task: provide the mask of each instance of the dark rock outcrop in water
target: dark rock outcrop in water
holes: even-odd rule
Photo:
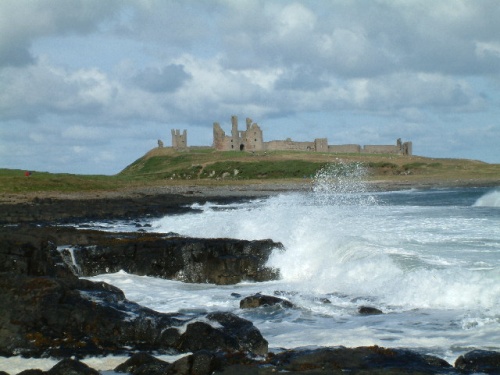
[[[153,233],[115,233],[83,230],[61,227],[24,227],[20,228],[0,228],[0,272],[16,272],[31,275],[64,276],[71,272],[79,276],[91,276],[123,270],[130,273],[198,283],[233,284],[246,280],[257,281],[266,281],[278,278],[278,271],[265,266],[269,256],[274,249],[282,248],[281,244],[269,240],[251,241],[228,239],[210,239],[171,237]],[[66,250],[58,251],[57,245],[68,245]]]
[[[127,300],[119,289],[103,282],[98,283],[75,278],[54,278],[1,273],[0,278],[0,354],[7,356],[18,354],[36,357],[49,355],[58,357],[92,355],[127,352],[132,348],[136,350],[172,350],[180,352],[194,351],[207,348],[216,351],[220,350],[228,352],[241,351],[262,355],[267,354],[267,343],[252,323],[229,313],[202,315],[195,317],[175,313],[171,314],[159,313]],[[180,334],[179,327],[186,325],[185,333]]]
[[[380,310],[374,307],[368,306],[362,306],[358,309],[358,313],[361,315],[379,315],[384,313]]]
[[[152,276],[192,283],[212,283],[222,285],[234,284],[245,280],[258,281],[266,281],[278,278],[278,272],[265,266],[269,256],[273,250],[282,246],[270,240],[249,241],[230,239],[208,239],[173,237],[169,238],[147,234],[110,234],[87,245],[79,245],[72,248],[72,256],[78,267],[78,276],[91,276],[99,274],[123,270],[129,273]]]
[[[132,234],[79,231],[69,228],[51,228],[21,227],[23,228],[0,228],[0,355],[9,356],[20,353],[27,356],[51,355],[61,357],[67,356],[126,352],[130,350],[172,350],[182,352],[205,349],[228,351],[241,351],[262,355],[267,354],[267,342],[252,323],[228,313],[218,313],[184,316],[180,314],[161,314],[126,300],[121,290],[105,283],[96,283],[76,277],[73,272],[78,269],[79,275],[90,275],[102,272],[123,269],[140,274],[179,278],[190,281],[230,283],[253,278],[277,277],[275,273],[262,267],[275,244],[270,241],[207,240],[197,239],[165,238],[157,234]],[[57,249],[59,243],[80,243],[80,252],[74,248],[71,260],[65,259],[65,253]],[[74,258],[81,262],[81,266],[71,264]],[[181,325],[186,327],[182,334],[178,329]]]
[[[160,217],[165,215],[191,212],[194,210],[189,206],[195,203],[204,203],[208,201],[216,203],[230,203],[244,201],[252,198],[252,196],[226,197],[219,197],[203,198],[199,196],[180,194],[157,194],[138,197],[126,197],[102,199],[66,199],[36,198],[29,202],[16,204],[0,204],[0,224],[38,223],[73,222],[80,220],[131,219],[139,217]]]
[[[489,351],[483,350],[475,350],[470,352],[469,352],[464,355],[459,357],[455,362],[455,367],[465,372],[469,372],[489,374],[500,374],[500,352]]]
[[[273,306],[277,305],[286,308],[291,308],[295,306],[289,301],[278,297],[266,295],[257,294],[250,296],[246,297],[240,301],[240,308],[244,309],[261,307],[262,306]]]

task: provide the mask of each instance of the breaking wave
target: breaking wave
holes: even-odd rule
[[[482,207],[500,207],[500,190],[495,190],[485,194],[481,197],[477,199],[477,200],[473,205],[473,206]]]

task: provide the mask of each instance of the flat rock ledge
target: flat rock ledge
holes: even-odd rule
[[[42,227],[22,226],[0,228],[0,272],[13,272],[33,275],[60,276],[71,274],[80,277],[88,277],[122,270],[128,273],[158,277],[192,283],[212,283],[222,285],[234,284],[243,281],[265,281],[277,279],[279,275],[278,270],[264,266],[273,250],[283,250],[282,244],[267,240],[249,241],[233,239],[209,239],[178,237],[168,237],[163,234],[153,233],[116,233],[77,229],[66,227]]]

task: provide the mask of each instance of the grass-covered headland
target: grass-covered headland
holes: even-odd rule
[[[114,176],[61,174],[34,171],[28,177],[23,170],[0,169],[0,193],[7,194],[55,191],[65,193],[119,190],[141,186],[176,185],[225,185],[266,182],[306,180],[313,178],[317,171],[332,163],[356,163],[362,165],[367,171],[367,180],[376,181],[418,183],[424,181],[431,182],[435,180],[444,183],[449,182],[455,184],[459,181],[483,181],[500,184],[500,164],[490,164],[479,161],[460,159],[438,159],[415,156],[408,156],[369,154],[340,154],[284,151],[251,153],[234,151],[223,152],[207,149],[184,151],[176,151],[170,148],[158,148],[152,150]]]

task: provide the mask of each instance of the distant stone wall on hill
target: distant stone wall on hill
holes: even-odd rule
[[[246,120],[246,126],[245,130],[239,130],[238,125],[238,116],[231,116],[231,132],[228,136],[217,121],[213,123],[213,142],[212,146],[215,150],[224,151],[247,151],[251,152],[262,151],[277,151],[281,150],[296,151],[307,151],[333,153],[360,153],[385,154],[412,155],[412,142],[403,142],[399,138],[394,145],[368,145],[362,146],[358,144],[329,145],[327,138],[317,138],[313,141],[307,142],[300,142],[294,141],[289,138],[282,140],[275,140],[264,143],[263,133],[259,125],[248,118]],[[181,135],[180,130],[172,130],[172,148],[179,150],[188,150],[186,129]]]

